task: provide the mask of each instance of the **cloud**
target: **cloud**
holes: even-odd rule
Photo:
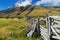
[[[34,4],[36,5],[40,5],[41,4],[40,1],[38,1]]]
[[[17,7],[24,6],[24,7],[28,5],[31,5],[32,0],[25,0],[24,2],[23,0],[21,4],[20,1],[16,2],[15,5]]]
[[[46,4],[48,6],[47,4],[53,4],[50,6],[59,6],[60,4],[60,0],[41,0],[40,3],[42,4]]]
[[[60,6],[60,0],[40,0],[42,1],[38,1],[34,4],[38,5],[49,6]]]
[[[54,2],[53,0],[53,5],[56,6],[56,5],[59,6],[60,2],[60,0],[55,0]]]
[[[53,1],[49,0],[41,0],[40,2],[41,4],[50,3]]]
[[[41,1],[37,0],[37,3],[36,1],[34,5],[38,5],[49,6],[60,6],[60,0],[39,0]],[[16,2],[15,5],[17,7],[24,6],[24,7],[28,5],[32,5],[32,1],[35,1],[33,0],[25,0],[24,2],[23,0],[21,4],[20,1]]]

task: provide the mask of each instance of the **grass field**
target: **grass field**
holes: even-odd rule
[[[37,37],[36,39],[36,37],[28,38],[26,36],[25,30],[24,29],[30,24],[24,19],[16,19],[18,18],[10,19],[0,18],[0,40],[42,40],[41,37]]]
[[[2,18],[0,18],[0,40],[42,40],[42,38],[41,37],[37,37],[36,39],[36,37],[28,38],[26,37],[26,33],[25,28],[30,24],[23,18],[30,17],[34,17],[35,18],[39,16],[40,17],[46,17],[46,13],[48,16],[60,16],[60,8],[48,7],[35,6],[34,10],[30,11],[31,7],[22,12],[21,13],[20,8],[13,8],[5,12],[3,11],[1,14]],[[40,24],[46,28],[46,25],[45,21],[40,21],[41,23]],[[14,19],[11,19],[12,17]],[[13,9],[13,13],[12,11]],[[9,18],[10,16],[11,18]],[[17,19],[18,17],[19,19]],[[10,14],[7,14],[8,13]],[[27,14],[28,14],[28,15],[27,16]],[[8,19],[7,20],[7,18],[8,18]],[[20,18],[21,18],[22,19],[20,19]]]

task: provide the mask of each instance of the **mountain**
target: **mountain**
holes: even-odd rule
[[[16,17],[26,10],[26,9],[30,7],[30,5],[29,5],[25,7],[21,6],[23,7],[15,7],[9,8],[5,10],[0,11],[0,17]]]
[[[33,6],[29,5],[25,7],[21,6],[22,7],[14,7],[14,6],[5,10],[0,11],[0,17],[26,17],[27,16],[31,17],[38,16],[46,16],[47,13],[50,17],[51,16],[55,15],[56,17],[56,15],[60,16],[60,7],[49,7],[45,6],[47,7],[41,6]]]

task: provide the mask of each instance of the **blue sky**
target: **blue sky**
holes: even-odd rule
[[[0,0],[0,10],[4,10],[8,8],[9,7],[11,7],[18,1],[20,0]],[[33,3],[34,3],[38,0],[33,0],[32,4]]]
[[[60,6],[60,0],[32,0],[31,4],[34,4],[42,6]],[[4,10],[8,8],[13,6],[13,4],[14,6],[16,2],[20,0],[0,0],[0,10]],[[24,1],[25,0],[23,0],[23,1]]]
[[[12,6],[12,4],[13,6],[15,2],[16,4],[17,0],[0,0],[0,10],[2,10],[7,9],[7,8]]]

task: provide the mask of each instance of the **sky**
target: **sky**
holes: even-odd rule
[[[13,6],[14,5],[19,7],[23,5],[24,6],[29,5],[33,5],[46,6],[60,6],[60,0],[22,0],[22,3],[22,4],[19,3],[21,0],[0,0],[0,10],[4,10],[9,8]]]

